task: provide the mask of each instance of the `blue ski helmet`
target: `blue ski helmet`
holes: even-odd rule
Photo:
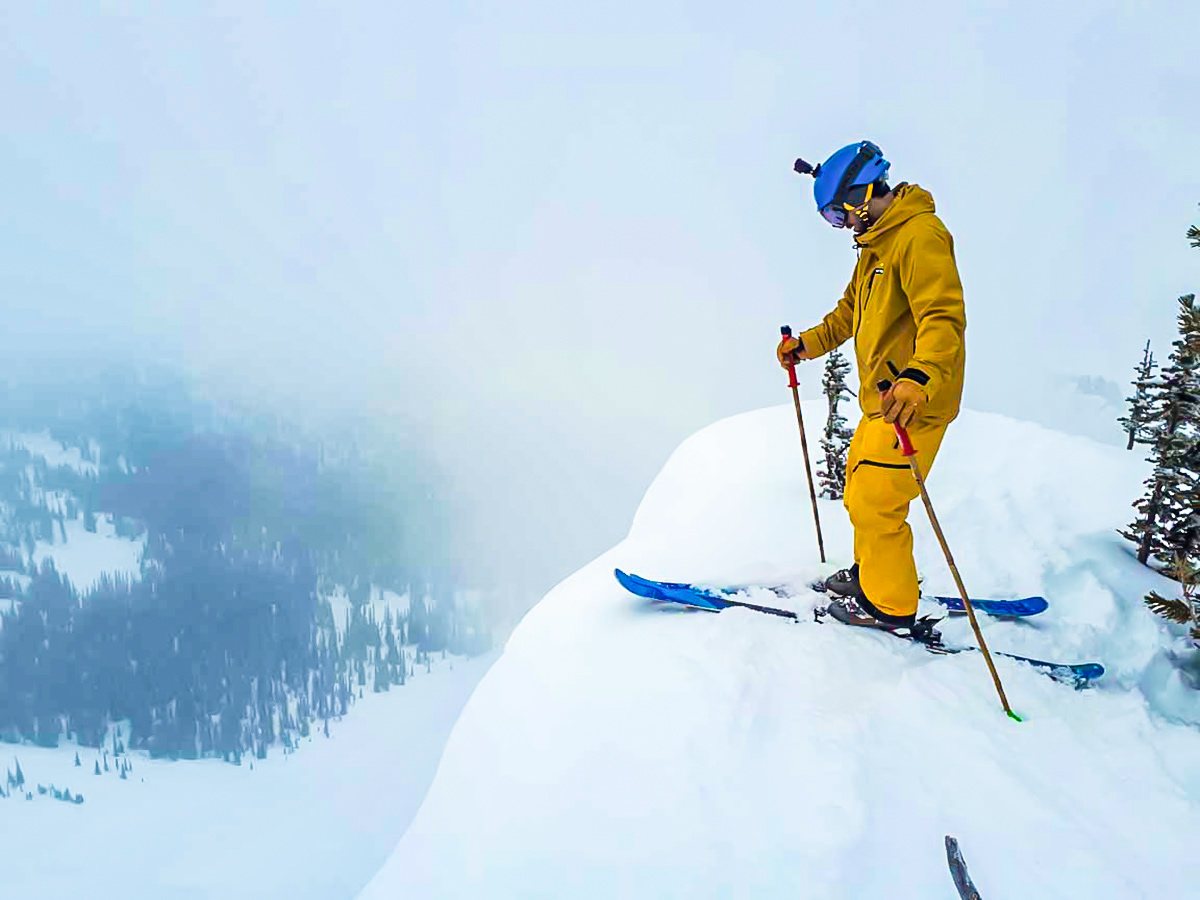
[[[886,178],[891,165],[883,156],[879,146],[865,140],[840,148],[823,163],[813,168],[802,160],[797,160],[795,166],[797,172],[814,175],[814,198],[820,214],[835,227],[844,227],[846,222],[845,204],[849,193],[854,187],[869,185]]]

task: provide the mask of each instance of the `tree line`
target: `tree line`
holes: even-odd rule
[[[47,430],[63,447],[79,449],[84,465],[51,467],[12,441],[0,453],[0,601],[0,697],[0,740],[54,745],[65,736],[98,748],[117,722],[128,722],[129,748],[180,758],[264,756],[273,744],[286,747],[347,712],[359,692],[405,684],[414,663],[436,652],[474,653],[490,646],[490,633],[479,608],[462,603],[464,586],[453,563],[453,536],[440,512],[426,461],[414,456],[400,460],[322,441],[301,441],[278,426],[250,431],[244,420],[229,420],[168,384],[140,382],[124,373],[117,388],[110,380],[89,395],[26,392],[2,414],[6,431]],[[96,530],[98,522],[145,544],[137,576],[106,576],[81,591],[47,558],[35,561],[35,548],[68,540],[70,529]],[[410,598],[406,609],[377,614],[370,597],[384,588]],[[330,599],[343,595],[347,612],[339,615]]]

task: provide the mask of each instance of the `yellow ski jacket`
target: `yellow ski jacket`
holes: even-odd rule
[[[947,423],[957,416],[961,402],[965,361],[965,315],[962,288],[954,256],[952,237],[936,214],[932,195],[917,185],[902,184],[895,187],[896,196],[880,218],[855,241],[861,252],[853,276],[838,306],[819,325],[799,335],[806,353],[820,357],[853,337],[861,387],[858,395],[863,412],[868,418],[880,415],[880,396],[875,386],[881,379],[898,380],[889,363],[905,378],[922,386],[930,400],[921,421]]]

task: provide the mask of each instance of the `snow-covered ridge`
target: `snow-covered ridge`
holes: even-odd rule
[[[647,492],[626,540],[558,586],[526,616],[457,723],[422,809],[388,864],[362,895],[364,900],[407,895],[434,897],[654,897],[921,898],[954,896],[941,842],[947,833],[959,837],[982,896],[1138,897],[1190,895],[1191,836],[1200,831],[1200,702],[1170,658],[1184,647],[1177,630],[1143,610],[1142,595],[1172,585],[1136,563],[1116,529],[1127,523],[1147,469],[1139,454],[998,416],[966,412],[952,427],[927,482],[968,589],[981,596],[1046,595],[1052,608],[1036,620],[982,622],[995,649],[1070,662],[1102,661],[1109,673],[1095,689],[1077,692],[1009,659],[997,662],[1011,702],[1027,721],[1015,724],[1002,715],[983,661],[976,653],[941,658],[883,635],[812,623],[805,613],[824,600],[803,586],[850,559],[850,527],[838,502],[821,501],[829,563],[819,564],[793,411],[781,406],[720,421],[681,444]],[[614,565],[649,577],[717,583],[780,583],[793,586],[798,625],[738,609],[715,615],[656,605],[625,593],[611,577]],[[917,556],[928,593],[951,593],[954,586],[919,505],[913,506]],[[823,404],[805,406],[810,448],[816,446]],[[949,643],[968,643],[970,626],[958,619],[943,628]]]

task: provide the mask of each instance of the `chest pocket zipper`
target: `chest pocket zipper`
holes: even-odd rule
[[[883,267],[875,267],[868,280],[864,298],[859,308],[858,321],[854,334],[855,340],[862,324],[865,314],[872,292],[874,283],[877,277],[883,274]]]

